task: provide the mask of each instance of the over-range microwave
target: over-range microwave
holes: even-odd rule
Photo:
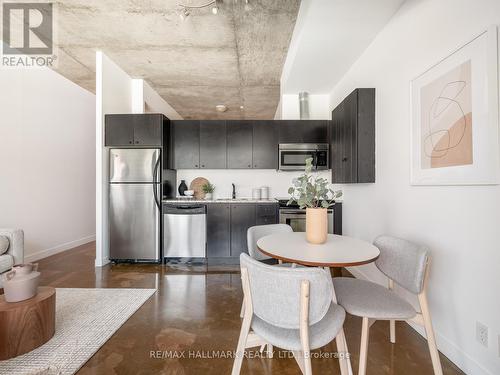
[[[304,170],[307,158],[313,158],[313,170],[329,170],[329,144],[322,144],[302,143],[300,144],[279,144],[279,170],[293,171]]]

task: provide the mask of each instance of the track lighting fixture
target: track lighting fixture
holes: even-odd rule
[[[218,15],[219,8],[217,2],[221,0],[212,0],[210,1],[200,5],[190,4],[191,5],[179,3],[178,5],[180,8],[179,15],[182,20],[185,20],[190,14],[190,10],[195,9],[200,9],[208,7],[211,7],[211,10],[214,15]]]

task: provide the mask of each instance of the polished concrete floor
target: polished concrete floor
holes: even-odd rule
[[[241,282],[237,268],[229,266],[184,268],[155,265],[109,265],[99,269],[94,268],[95,244],[91,243],[40,261],[39,269],[42,273],[41,285],[78,288],[157,288],[158,292],[147,301],[101,348],[81,369],[77,374],[166,374],[170,375],[193,374],[230,374],[233,360],[229,356],[236,347],[241,323],[239,316],[242,298]],[[397,344],[390,344],[388,337],[388,322],[376,322],[371,329],[369,352],[368,375],[383,374],[432,374],[431,362],[425,340],[405,323],[397,323]],[[287,351],[277,351],[273,359],[265,358],[244,359],[242,374],[300,374],[300,370]],[[361,319],[348,317],[345,327],[353,368],[357,370]],[[313,359],[313,374],[340,374],[338,363],[336,359]],[[464,374],[445,357],[441,356],[444,374]],[[336,351],[335,344],[331,344],[315,352],[324,356]]]

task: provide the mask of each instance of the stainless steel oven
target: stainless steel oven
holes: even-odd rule
[[[279,169],[291,171],[302,170],[304,169],[306,160],[309,158],[313,158],[313,166],[314,170],[329,170],[329,144],[319,144],[303,143],[301,144],[279,144]]]
[[[306,232],[306,209],[294,208],[284,208],[280,207],[279,212],[279,221],[283,224],[287,224],[291,226],[294,232]],[[328,219],[328,233],[334,233],[334,220],[333,209],[327,209]]]

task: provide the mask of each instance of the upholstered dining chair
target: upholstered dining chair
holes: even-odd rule
[[[267,225],[259,225],[250,227],[247,231],[247,247],[249,256],[256,260],[260,261],[272,259],[272,258],[260,252],[257,246],[257,241],[261,238],[265,236],[278,233],[289,232],[293,232],[292,227],[286,224],[271,224]],[[295,264],[285,263],[279,262],[278,266],[290,266],[294,268]],[[245,301],[243,299],[240,315],[241,318],[243,318],[244,310],[244,305]]]
[[[342,375],[347,374],[349,358],[346,354],[343,327],[345,312],[343,308],[333,302],[333,286],[329,272],[319,268],[304,268],[278,267],[259,262],[245,254],[240,254],[240,261],[242,282],[245,299],[245,311],[238,342],[235,360],[233,364],[232,375],[239,375],[241,368],[245,349],[268,343],[292,352],[303,374],[312,375],[310,351],[323,346],[336,339]]]
[[[269,224],[267,225],[259,225],[250,227],[247,231],[247,245],[249,256],[259,261],[271,259],[272,258],[260,252],[257,246],[257,241],[261,238],[265,236],[278,233],[289,232],[293,232],[292,227],[286,224]]]
[[[369,333],[370,326],[377,320],[390,320],[390,339],[391,343],[396,343],[395,321],[409,321],[414,322],[425,327],[429,350],[435,375],[443,375],[427,300],[426,292],[430,261],[429,251],[426,247],[398,238],[387,236],[379,236],[373,243],[380,249],[380,256],[375,262],[378,269],[388,277],[388,288],[372,282],[351,278],[332,278],[338,303],[351,315],[362,317],[362,327],[358,375],[366,374]],[[417,295],[420,307],[420,312],[416,311],[413,306],[393,291],[394,282],[406,290]]]

